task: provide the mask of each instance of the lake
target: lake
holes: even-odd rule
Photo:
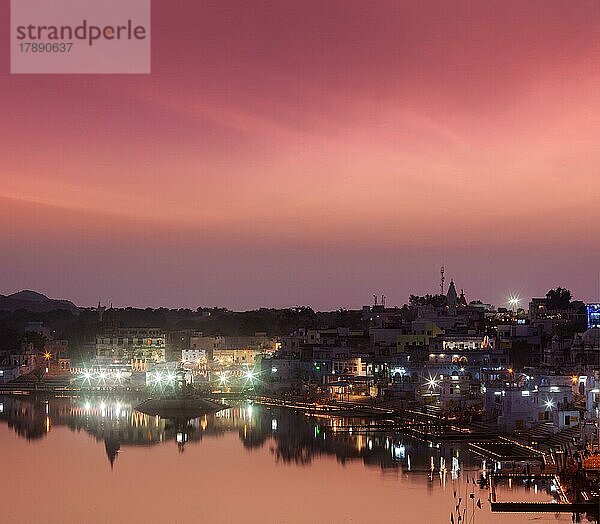
[[[189,421],[175,422],[135,412],[136,399],[102,398],[66,398],[0,397],[0,455],[3,461],[0,482],[3,504],[0,521],[10,523],[288,523],[448,523],[460,496],[462,512],[467,500],[469,521],[478,523],[571,522],[571,515],[537,514],[499,514],[490,512],[487,488],[481,488],[470,479],[479,479],[483,461],[457,444],[432,445],[394,434],[365,435],[356,430],[333,431],[332,426],[360,428],[367,420],[307,416],[290,410],[267,408],[242,402],[220,412]],[[551,487],[543,482],[526,486],[522,481],[498,487],[498,500],[552,501]],[[473,505],[480,499],[482,510]]]

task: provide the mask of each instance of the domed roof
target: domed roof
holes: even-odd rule
[[[597,327],[593,327],[584,332],[582,336],[583,341],[586,346],[600,347],[600,328]]]

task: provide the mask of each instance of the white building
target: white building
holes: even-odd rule
[[[348,375],[365,377],[373,373],[369,373],[371,365],[369,366],[365,358],[360,356],[359,356],[345,358],[332,360],[332,372],[338,375]]]
[[[213,352],[213,357],[214,363],[223,366],[241,364],[255,365],[256,357],[264,351],[257,349],[215,349]]]
[[[198,349],[191,349],[187,350],[181,350],[181,360],[184,365],[191,366],[197,366],[201,364],[205,364],[207,360],[206,351]]]
[[[530,428],[538,424],[551,423],[556,431],[579,425],[579,412],[573,407],[573,390],[571,377],[550,376],[538,378],[535,385],[531,382],[523,387],[489,387],[485,394],[485,408],[488,415],[497,416],[498,426],[501,431],[509,431]]]

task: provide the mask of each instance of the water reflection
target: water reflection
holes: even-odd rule
[[[150,446],[173,441],[181,451],[207,437],[217,437],[228,432],[237,432],[244,447],[248,449],[264,447],[267,442],[276,462],[309,465],[317,456],[334,455],[339,463],[360,460],[366,465],[401,473],[412,471],[449,474],[455,479],[461,467],[478,468],[481,463],[474,457],[465,455],[454,445],[433,445],[418,442],[393,433],[370,433],[360,432],[371,420],[339,417],[310,417],[297,412],[243,403],[190,420],[171,420],[138,412],[134,407],[139,403],[139,399],[62,398],[40,399],[3,397],[0,418],[20,436],[32,440],[43,438],[56,426],[65,426],[76,432],[84,431],[99,441],[103,441],[109,462],[113,465],[120,450],[128,446]],[[356,428],[343,431],[338,428]]]
[[[54,496],[78,500],[69,493],[79,492],[83,502],[86,483],[94,483],[105,497],[119,499],[120,512],[134,511],[120,497],[140,497],[152,493],[168,502],[163,506],[176,514],[156,516],[157,506],[152,506],[142,515],[110,514],[112,505],[100,506],[96,522],[122,521],[139,522],[188,522],[187,503],[173,506],[169,501],[194,500],[198,489],[204,494],[200,500],[220,501],[202,508],[211,522],[305,522],[304,499],[320,508],[315,522],[339,522],[354,521],[391,522],[401,513],[409,521],[446,522],[460,497],[472,506],[481,498],[483,522],[506,523],[529,521],[521,515],[491,514],[487,502],[488,490],[473,483],[485,468],[483,461],[456,444],[433,444],[417,441],[392,431],[366,431],[369,419],[306,416],[301,413],[243,403],[191,420],[170,420],[141,413],[134,409],[141,399],[0,397],[0,425],[11,427],[15,434],[32,442],[31,453],[19,455],[18,466],[13,463],[13,473],[35,482],[39,474],[52,479],[56,467],[55,458],[60,455],[61,479],[70,485],[64,493],[57,492]],[[526,485],[518,482],[498,485],[499,500],[552,500],[548,485],[536,483]],[[52,507],[58,514],[48,519],[22,500],[22,504],[15,506],[13,521],[48,522],[80,522],[76,514],[64,516],[60,504]],[[74,442],[63,430],[58,438],[47,438],[47,446],[39,446],[40,440],[62,427],[74,432],[77,443],[90,435],[99,445],[77,447],[77,454],[62,454]],[[226,487],[231,479],[247,479],[236,493],[238,506],[230,506]],[[93,463],[99,453],[104,453],[110,467],[92,473],[79,465]],[[132,453],[119,459],[120,452],[145,446],[149,453]],[[185,460],[174,461],[169,446],[185,453]],[[364,507],[348,503],[362,497],[375,502]],[[536,522],[556,521],[554,515],[535,515]],[[433,513],[429,520],[419,520],[419,507]],[[260,512],[267,506],[274,512],[268,519]],[[14,442],[3,442],[4,449],[18,449]],[[4,489],[19,497],[7,479]],[[74,461],[70,467],[64,464],[63,457]],[[223,516],[224,507],[231,512],[228,517]],[[152,475],[156,468],[162,472],[160,476]],[[560,516],[558,520],[568,521],[569,517]],[[248,514],[257,516],[249,521]]]

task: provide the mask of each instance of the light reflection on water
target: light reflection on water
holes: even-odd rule
[[[196,522],[199,514],[208,522],[388,522],[394,521],[447,522],[459,496],[463,512],[466,500],[477,522],[569,522],[571,516],[490,514],[487,491],[472,482],[480,476],[482,461],[454,442],[435,445],[419,442],[394,433],[365,433],[340,428],[359,428],[370,421],[337,417],[309,417],[289,410],[273,409],[244,403],[189,421],[173,421],[136,412],[137,401],[120,398],[44,399],[0,397],[0,444],[12,482],[5,474],[0,480],[0,491],[15,503],[9,505],[12,522]],[[521,482],[498,487],[498,500],[552,500],[548,485],[543,483],[527,485]],[[16,486],[36,486],[36,501],[45,496],[43,485],[59,483],[44,504],[27,504],[31,493]],[[86,514],[89,507],[95,508],[93,514]],[[474,505],[481,499],[481,511]]]

